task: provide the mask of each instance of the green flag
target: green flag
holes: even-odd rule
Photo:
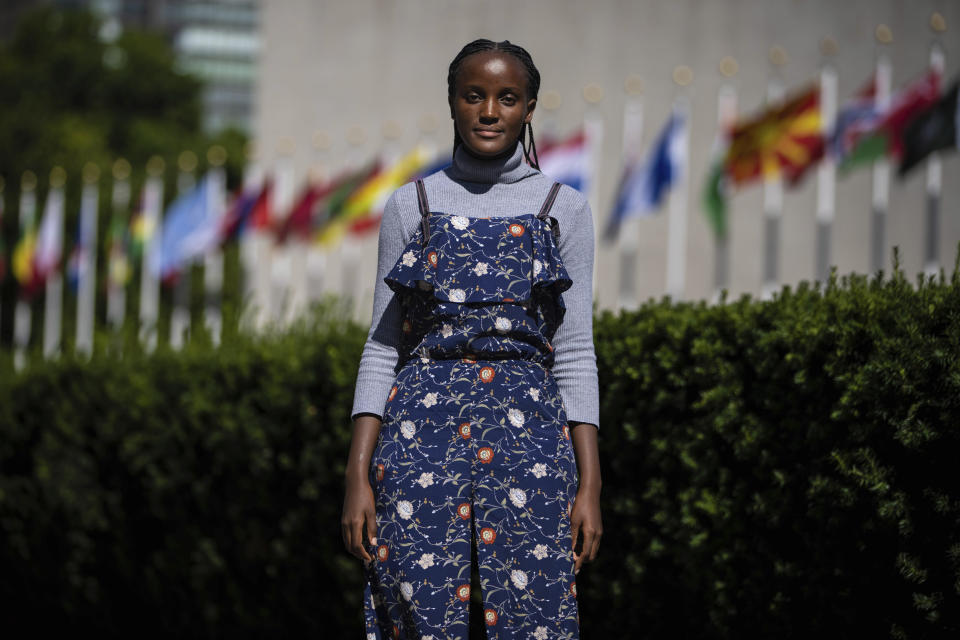
[[[714,162],[709,174],[703,192],[703,201],[708,221],[715,235],[719,238],[725,237],[727,232],[727,212],[726,189],[727,180],[725,175],[722,157]]]

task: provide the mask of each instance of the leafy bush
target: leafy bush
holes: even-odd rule
[[[764,303],[745,298],[719,305],[651,301],[636,311],[598,314],[595,339],[601,380],[604,539],[599,559],[577,576],[584,638],[627,637],[667,638],[955,637],[960,628],[960,485],[955,476],[960,451],[960,280],[919,280],[914,287],[898,272],[890,279],[850,277],[821,288],[801,284]],[[254,338],[241,333],[217,350],[200,341],[184,350],[39,364],[0,380],[0,594],[7,630],[27,624],[33,634],[71,629],[111,637],[357,637],[362,634],[360,564],[342,549],[339,530],[343,467],[350,438],[349,411],[365,331],[335,308],[323,307],[295,330]]]

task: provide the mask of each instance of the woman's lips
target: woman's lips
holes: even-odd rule
[[[486,138],[493,138],[500,135],[501,131],[494,130],[480,129],[474,129],[475,134],[479,137]]]

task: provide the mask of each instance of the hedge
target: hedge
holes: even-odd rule
[[[601,394],[604,535],[599,558],[577,576],[583,638],[663,638],[956,637],[960,630],[960,312],[959,274],[910,282],[898,270],[891,278],[852,276],[825,285],[785,288],[769,302],[743,298],[716,305],[652,300],[635,311],[597,313],[595,327]],[[0,379],[0,597],[3,628],[116,637],[362,637],[360,566],[341,546],[339,523],[353,384],[366,330],[326,305],[291,331],[255,337],[240,333],[218,350],[200,341],[183,350],[42,363]]]

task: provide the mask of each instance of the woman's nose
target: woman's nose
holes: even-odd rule
[[[497,105],[497,101],[494,99],[488,99],[483,102],[480,114],[481,118],[496,120],[498,118],[496,109]]]

